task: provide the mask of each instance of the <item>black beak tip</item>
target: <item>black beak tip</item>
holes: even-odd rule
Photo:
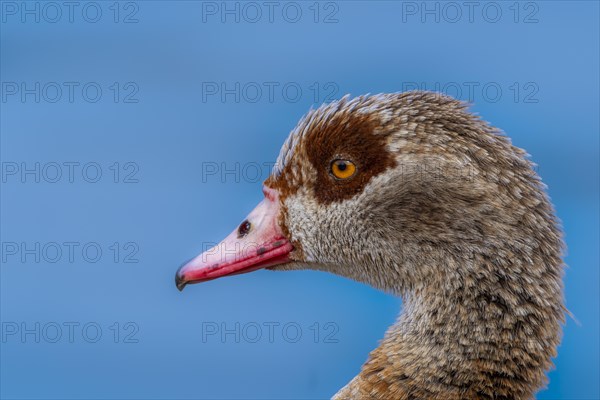
[[[175,284],[178,290],[182,291],[189,282],[185,280],[181,271],[185,265],[189,263],[193,258],[191,258],[191,259],[181,264],[181,265],[178,269],[175,276]]]
[[[179,274],[179,271],[178,271],[175,276],[175,284],[177,288],[179,291],[183,291],[187,283],[183,277]]]
[[[178,290],[182,291],[188,282],[186,281],[181,272],[182,267],[188,263],[184,262],[177,271],[175,275],[175,284]]]

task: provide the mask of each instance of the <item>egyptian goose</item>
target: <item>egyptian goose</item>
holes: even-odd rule
[[[181,267],[176,274],[177,287],[264,268],[282,270],[311,269],[332,272],[403,297],[403,309],[396,323],[389,329],[379,347],[372,351],[360,373],[335,395],[335,399],[420,399],[453,400],[488,399],[530,399],[546,382],[545,371],[551,368],[565,315],[562,290],[562,233],[542,183],[523,150],[513,146],[508,138],[466,109],[464,104],[447,96],[424,91],[344,98],[311,111],[297,124],[282,148],[275,167],[263,186],[265,198],[225,240]]]

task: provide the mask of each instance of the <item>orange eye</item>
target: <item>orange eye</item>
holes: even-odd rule
[[[354,163],[348,160],[337,159],[332,162],[331,167],[331,172],[335,178],[344,180],[349,178],[353,176],[356,171],[356,167]]]

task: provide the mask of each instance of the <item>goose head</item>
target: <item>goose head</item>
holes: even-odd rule
[[[308,112],[293,130],[283,146],[273,170],[263,186],[264,199],[224,241],[183,265],[176,274],[176,287],[263,268],[275,270],[313,269],[334,273],[403,297],[404,310],[378,350],[374,351],[360,374],[342,397],[359,394],[372,398],[388,398],[390,387],[399,398],[435,393],[446,399],[505,394],[511,398],[526,398],[544,383],[544,371],[551,366],[563,316],[561,273],[561,232],[541,182],[522,150],[512,146],[508,138],[468,111],[464,103],[433,92],[409,92],[342,99]]]

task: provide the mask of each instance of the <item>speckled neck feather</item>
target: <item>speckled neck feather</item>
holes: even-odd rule
[[[426,399],[445,400],[494,399],[530,399],[546,383],[545,372],[552,367],[565,311],[562,292],[562,243],[560,227],[542,184],[522,150],[512,146],[508,138],[466,110],[465,105],[446,96],[422,91],[344,99],[310,112],[297,126],[283,148],[275,171],[265,184],[280,191],[283,211],[280,222],[295,247],[294,262],[274,269],[308,268],[332,272],[402,296],[404,305],[397,323],[390,328],[379,347],[372,352],[359,375],[336,395],[336,399]],[[360,175],[348,182],[333,181],[326,171],[335,157],[355,160]]]

